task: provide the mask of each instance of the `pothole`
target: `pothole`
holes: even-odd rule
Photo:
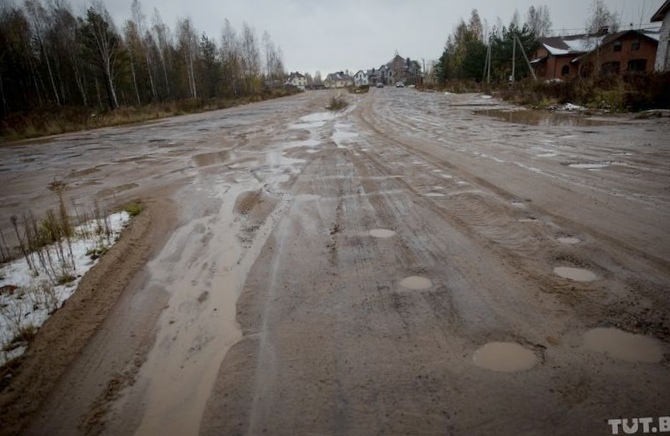
[[[560,243],[574,245],[574,244],[578,244],[582,242],[579,238],[575,237],[560,237],[556,239],[560,242]]]
[[[369,231],[370,236],[377,238],[388,238],[392,237],[396,235],[396,232],[388,229],[374,229]]]
[[[579,268],[567,267],[554,267],[554,273],[564,278],[579,282],[588,282],[597,280],[598,278],[594,273],[588,270]]]
[[[585,162],[587,163],[574,163],[567,165],[572,168],[583,169],[601,169],[610,166],[610,162],[605,162],[601,163],[599,162],[591,163]]]
[[[430,288],[432,286],[432,282],[427,278],[419,276],[410,276],[400,281],[400,285],[405,288],[415,290],[422,290]]]
[[[492,342],[486,344],[477,350],[473,356],[473,360],[476,365],[482,368],[494,371],[503,372],[511,372],[522,371],[530,369],[537,364],[537,357],[533,351],[525,348],[518,343],[496,342]]]
[[[663,358],[663,349],[659,341],[651,337],[629,333],[615,328],[596,328],[588,331],[584,335],[584,345],[588,348],[594,351],[607,353],[615,358],[631,362],[659,363]]]

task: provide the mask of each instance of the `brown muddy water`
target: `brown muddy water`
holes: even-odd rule
[[[525,348],[518,343],[496,342],[492,342],[486,344],[477,350],[473,356],[473,360],[476,365],[482,368],[494,371],[503,372],[513,372],[522,371],[530,369],[537,364],[537,358],[534,352]]]
[[[617,123],[607,121],[595,120],[576,114],[560,113],[544,111],[526,110],[519,110],[511,111],[499,109],[489,109],[485,110],[480,110],[473,112],[477,115],[480,115],[492,117],[502,121],[519,124],[539,126],[559,126],[586,127],[612,125]]]
[[[370,236],[377,238],[388,238],[392,237],[396,235],[396,232],[388,229],[374,229],[369,232]]]
[[[400,281],[400,285],[405,288],[413,290],[422,290],[430,288],[432,286],[432,282],[427,278],[419,276],[410,276]]]
[[[594,351],[607,353],[614,358],[630,362],[659,363],[663,358],[664,352],[660,342],[654,338],[646,336],[633,334],[614,328],[596,328],[589,331],[584,334],[584,345],[588,348]]]
[[[554,267],[554,273],[564,278],[579,282],[588,282],[597,280],[598,278],[594,273],[588,270],[584,269],[568,267]]]

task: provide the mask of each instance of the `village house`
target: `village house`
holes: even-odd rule
[[[307,81],[306,77],[298,72],[291,72],[286,82],[286,85],[294,86],[298,88],[298,89],[305,90],[307,85]]]
[[[359,70],[353,77],[354,81],[354,85],[358,87],[361,86],[365,86],[369,85],[367,72],[363,71],[364,70]]]
[[[656,13],[652,17],[651,22],[662,22],[656,56],[655,69],[657,71],[670,71],[670,14],[668,13],[670,10],[670,0],[666,0]]]
[[[589,77],[595,73],[602,74],[623,74],[633,72],[644,72],[653,70],[659,38],[659,33],[655,31],[641,30],[628,30],[610,34],[604,29],[596,35],[574,35],[558,37],[547,37],[539,38],[540,47],[535,53],[531,62],[537,77],[545,80],[560,79],[567,80],[578,76]]]
[[[348,86],[352,86],[354,83],[354,79],[350,76],[341,71],[334,73],[329,74],[324,81],[325,88],[343,88]]]

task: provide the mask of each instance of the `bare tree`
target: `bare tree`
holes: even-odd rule
[[[609,32],[617,32],[620,26],[620,21],[617,15],[609,11],[603,0],[593,0],[590,7],[590,12],[591,14],[585,24],[587,31],[591,34],[596,33],[602,29],[608,28]]]
[[[168,74],[168,67],[170,63],[171,36],[169,28],[163,22],[160,16],[158,9],[154,8],[153,25],[153,30],[156,40],[164,77],[167,97],[170,98],[171,94],[170,82]]]
[[[45,37],[48,31],[48,26],[50,21],[47,12],[39,0],[25,0],[25,6],[32,25],[34,38],[39,50],[43,56],[47,67],[49,78],[57,105],[61,105],[59,93],[56,86],[56,82],[50,59],[49,53],[47,51]]]
[[[552,24],[548,7],[545,4],[537,7],[532,6],[528,9],[526,22],[537,38],[538,37],[543,37],[549,35]]]
[[[190,18],[179,20],[177,27],[177,38],[179,45],[179,50],[183,57],[186,66],[190,93],[191,97],[195,99],[198,97],[197,92],[195,72],[195,61],[196,63],[199,48],[197,36]]]
[[[243,25],[241,41],[241,61],[247,92],[252,93],[257,90],[257,81],[260,75],[260,71],[261,67],[259,50],[254,29],[245,22]]]
[[[150,83],[151,91],[153,98],[157,100],[157,92],[152,73],[150,57],[150,51],[144,41],[151,38],[151,34],[146,32],[145,25],[146,17],[142,11],[139,0],[133,0],[132,6],[131,6],[133,21],[136,27],[139,38],[140,47],[144,53],[148,77]]]
[[[93,63],[98,69],[102,76],[107,93],[110,108],[115,109],[119,107],[114,80],[117,68],[120,62],[121,40],[115,29],[113,22],[108,12],[101,3],[96,3],[88,8],[86,20],[81,28],[85,46]]]
[[[227,18],[222,29],[221,42],[221,56],[223,67],[223,73],[226,84],[226,90],[228,94],[237,97],[239,90],[238,84],[241,74],[241,63],[240,44],[235,30]]]

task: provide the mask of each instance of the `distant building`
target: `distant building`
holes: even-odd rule
[[[307,85],[307,81],[306,77],[298,72],[291,72],[286,82],[286,85],[294,86],[298,88],[298,89],[305,90]]]
[[[554,79],[570,79],[578,76],[589,77],[595,74],[623,74],[633,72],[646,72],[653,71],[659,39],[659,33],[655,31],[639,30],[630,30],[607,34],[606,30],[596,35],[574,35],[559,37],[551,37],[539,38],[540,47],[535,53],[531,63],[538,78],[547,80]]]
[[[666,0],[656,13],[652,17],[651,22],[662,22],[656,56],[655,69],[657,71],[670,71],[670,14],[668,13],[670,10],[670,0]]]
[[[324,81],[325,88],[343,88],[348,86],[352,86],[354,83],[354,79],[350,76],[341,71],[334,73],[329,74]]]
[[[364,86],[369,85],[368,78],[368,74],[366,71],[360,70],[353,76],[355,86]]]

